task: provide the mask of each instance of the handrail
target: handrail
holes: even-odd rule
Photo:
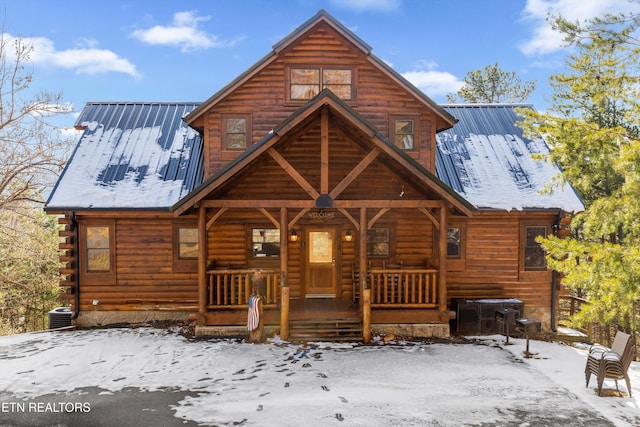
[[[216,269],[207,271],[207,275],[209,276],[207,294],[208,295],[207,308],[212,309],[235,308],[240,309],[248,307],[249,298],[252,292],[253,280],[254,275],[258,272],[258,269]],[[265,307],[275,307],[278,303],[280,279],[280,274],[279,270],[260,269],[259,271],[264,279],[264,287],[261,291],[264,301],[263,303]]]
[[[371,306],[378,308],[435,308],[438,304],[438,288],[437,283],[438,269],[384,269],[374,268],[370,270]]]

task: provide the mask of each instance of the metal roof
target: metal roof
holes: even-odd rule
[[[568,184],[555,186],[551,192],[544,190],[560,176],[561,168],[544,158],[551,152],[543,138],[527,139],[517,124],[521,118],[518,114],[518,108],[534,108],[530,105],[496,104],[461,104],[457,105],[443,105],[444,109],[457,118],[458,122],[451,128],[437,134],[436,173],[439,178],[478,208],[499,209],[561,209],[571,212],[583,211],[584,206],[573,188]]]
[[[182,118],[200,103],[138,103],[116,102],[90,102],[85,106],[76,122],[76,127],[84,130],[46,205],[47,210],[69,210],[86,208],[125,209],[168,208],[200,184],[203,178],[203,144],[200,135],[184,123]]]

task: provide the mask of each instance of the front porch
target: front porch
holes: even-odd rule
[[[289,287],[281,285],[281,272],[276,269],[216,269],[207,271],[206,302],[206,312],[200,315],[200,324],[225,328],[242,333],[247,317],[249,298],[253,293],[259,293],[263,299],[263,318],[265,326],[270,330],[278,331],[282,339],[304,340],[316,337],[334,340],[347,339],[363,339],[368,343],[372,328],[381,332],[390,332],[390,324],[403,325],[406,332],[407,325],[418,324],[442,323],[448,319],[443,319],[442,312],[439,308],[438,270],[429,268],[371,268],[366,271],[365,280],[361,282],[358,274],[352,273],[354,290],[351,298],[338,297],[330,298],[289,298]]]

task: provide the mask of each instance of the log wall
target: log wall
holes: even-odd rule
[[[355,67],[356,100],[348,103],[380,130],[383,135],[389,136],[389,118],[396,115],[411,116],[419,119],[419,127],[416,132],[420,139],[415,142],[417,150],[407,152],[430,170],[434,170],[435,155],[433,150],[435,137],[435,115],[412,95],[390,79],[381,71],[372,65],[352,46],[326,25],[321,24],[263,69],[222,100],[206,113],[202,124],[204,128],[207,145],[207,156],[208,174],[212,175],[242,152],[225,151],[222,145],[222,122],[223,114],[251,114],[252,128],[251,139],[254,144],[268,134],[271,130],[297,110],[303,104],[287,102],[286,97],[285,76],[288,65],[345,65]]]

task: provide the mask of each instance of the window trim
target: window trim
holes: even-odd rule
[[[376,224],[367,230],[367,240],[366,244],[367,248],[367,258],[374,259],[391,259],[395,257],[396,240],[395,239],[395,230],[392,224]],[[389,244],[389,249],[388,254],[382,255],[376,255],[372,254],[369,250],[369,232],[374,229],[388,229],[389,237],[388,246]]]
[[[539,221],[522,221],[520,229],[520,246],[519,257],[520,271],[528,273],[543,272],[548,271],[548,267],[546,261],[546,257],[544,260],[544,267],[530,267],[526,265],[526,251],[527,247],[526,243],[527,233],[527,229],[531,227],[541,228],[545,228],[545,236],[548,236],[550,228],[548,224],[545,224]]]
[[[319,69],[319,79],[322,80],[323,72],[325,70],[346,70],[351,71],[351,99],[345,99],[341,98],[334,92],[332,92],[348,105],[357,105],[357,65],[349,63],[345,64],[336,64],[332,63],[328,64],[289,64],[285,66],[285,92],[286,104],[301,105],[313,98],[305,99],[291,99],[291,69]],[[319,81],[319,92],[321,92],[324,88],[323,82]]]
[[[93,221],[79,224],[79,236],[78,249],[80,257],[80,275],[103,280],[108,281],[115,279],[116,264],[115,253],[116,249],[115,242],[115,221]],[[107,227],[109,231],[109,270],[89,270],[88,247],[88,229],[94,227]]]
[[[252,143],[252,115],[249,113],[240,113],[236,114],[221,114],[221,151],[229,153],[240,153],[245,151],[251,147]],[[228,119],[244,119],[246,122],[245,147],[241,149],[237,148],[230,148],[227,130],[227,123]]]
[[[451,222],[447,225],[447,229],[452,228],[460,228],[460,257],[455,257],[449,256],[447,251],[447,270],[452,271],[463,271],[466,267],[466,258],[467,236],[467,229],[466,224],[461,223],[457,222]]]
[[[192,258],[180,258],[180,229],[185,228],[192,228],[198,230],[198,226],[196,222],[178,222],[172,224],[172,248],[173,270],[176,272],[192,272],[197,271],[198,265],[198,257]],[[199,248],[200,242],[198,241],[198,252]],[[198,233],[198,239],[199,241],[199,231]]]
[[[399,149],[406,152],[413,152],[420,151],[419,147],[420,137],[420,115],[389,115],[389,139],[392,144]],[[412,148],[406,149],[398,146],[395,142],[396,135],[395,131],[396,127],[396,122],[402,120],[406,121],[410,120],[413,121],[413,144]]]
[[[247,224],[247,245],[248,259],[255,262],[262,262],[277,261],[279,262],[281,254],[281,248],[282,242],[278,240],[279,248],[278,255],[270,256],[255,256],[253,250],[253,233],[254,229],[277,230],[280,234],[280,230],[273,225],[275,224],[263,224]]]

